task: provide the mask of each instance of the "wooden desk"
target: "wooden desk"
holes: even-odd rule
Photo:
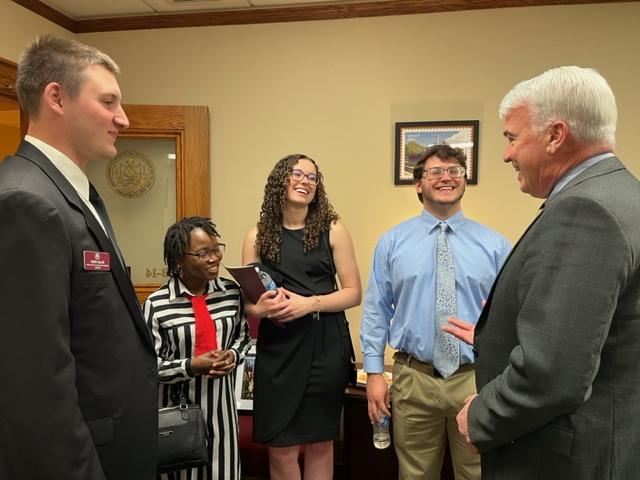
[[[344,480],[353,480],[371,478],[379,480],[398,480],[398,461],[393,445],[393,431],[390,427],[392,443],[389,448],[381,450],[374,447],[372,441],[372,432],[367,407],[366,392],[364,388],[358,387],[348,387],[346,393],[343,421],[344,455],[343,476]],[[441,473],[441,480],[454,480],[448,447],[445,452],[445,456]]]

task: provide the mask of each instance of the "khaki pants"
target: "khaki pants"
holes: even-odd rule
[[[412,359],[407,366],[405,354],[396,354],[393,370],[393,384],[391,390],[394,443],[399,463],[399,477],[404,480],[439,480],[444,453],[445,441],[448,436],[454,472],[456,480],[480,480],[480,456],[471,452],[457,428],[456,417],[468,395],[475,393],[475,376],[473,370],[459,371],[446,379],[433,375],[433,368]]]

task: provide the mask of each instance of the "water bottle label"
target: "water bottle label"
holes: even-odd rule
[[[269,274],[260,270],[257,267],[255,268],[266,290],[277,290],[277,286]]]
[[[373,444],[375,448],[380,449],[384,449],[390,446],[389,417],[381,415],[378,422],[373,425]]]

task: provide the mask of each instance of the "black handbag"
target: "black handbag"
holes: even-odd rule
[[[199,404],[187,404],[184,388],[179,392],[179,405],[173,407],[159,408],[158,413],[158,450],[157,473],[163,473],[209,465],[210,463],[210,453],[209,440],[203,414]]]

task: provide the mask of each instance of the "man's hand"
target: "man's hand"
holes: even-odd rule
[[[465,398],[464,405],[460,412],[457,414],[456,420],[458,425],[458,429],[461,434],[469,446],[472,452],[477,454],[479,453],[477,449],[471,442],[468,430],[467,416],[470,403],[477,397],[476,393]]]
[[[368,404],[368,411],[369,417],[372,423],[378,423],[379,419],[379,412],[381,412],[385,415],[391,417],[390,406],[390,391],[382,373],[367,373],[367,383],[366,387]]]
[[[448,317],[449,324],[445,324],[441,326],[441,330],[447,332],[466,343],[473,346],[474,340],[474,333],[475,325],[469,322],[464,321],[453,317]]]

